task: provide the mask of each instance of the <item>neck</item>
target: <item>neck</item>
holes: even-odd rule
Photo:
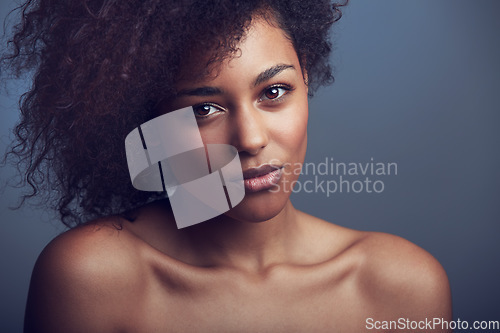
[[[278,263],[289,263],[297,259],[297,249],[301,247],[298,243],[304,234],[303,228],[300,223],[299,213],[289,200],[278,215],[266,221],[260,222],[249,222],[236,220],[224,215],[214,219],[189,227],[180,230],[176,228],[173,216],[168,203],[156,203],[143,210],[136,222],[130,224],[130,228],[141,238],[152,246],[174,258],[193,265],[205,267],[230,267],[252,272],[261,272]]]
[[[230,266],[253,271],[260,271],[277,263],[289,261],[295,242],[300,234],[297,212],[289,200],[279,214],[269,220],[261,222],[248,222],[235,220],[225,215],[186,229],[186,233],[189,244],[198,260],[204,265],[211,266]]]

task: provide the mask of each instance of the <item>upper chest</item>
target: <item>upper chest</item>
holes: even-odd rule
[[[278,269],[263,277],[249,277],[244,275],[224,272],[206,272],[171,274],[167,276],[158,275],[148,278],[149,287],[136,307],[133,323],[134,330],[140,331],[177,332],[303,332],[307,331],[322,332],[341,331],[351,332],[363,328],[363,317],[366,312],[366,307],[362,300],[363,296],[356,282],[356,276],[345,269],[336,271],[326,268],[321,269]]]

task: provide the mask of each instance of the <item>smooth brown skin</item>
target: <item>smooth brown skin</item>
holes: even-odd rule
[[[383,320],[441,318],[451,321],[451,300],[447,277],[442,267],[431,255],[406,240],[387,234],[355,231],[332,224],[296,210],[289,200],[290,191],[281,186],[280,191],[264,191],[248,194],[240,205],[223,216],[178,231],[168,205],[159,201],[138,210],[138,219],[132,223],[112,216],[71,230],[54,239],[43,251],[34,269],[26,313],[26,332],[364,332],[367,318]],[[307,139],[307,89],[296,53],[283,31],[261,19],[256,19],[241,44],[241,54],[223,63],[216,77],[179,81],[179,91],[203,87],[219,88],[223,93],[207,96],[185,95],[161,105],[162,112],[208,101],[216,105],[209,119],[200,119],[200,130],[205,143],[223,142],[238,147],[243,169],[278,161],[292,165],[303,162]],[[256,85],[255,78],[266,69],[281,64],[292,65]],[[293,86],[292,91],[280,90],[277,99],[269,89],[275,83]],[[294,169],[286,169],[282,179],[295,180]]]

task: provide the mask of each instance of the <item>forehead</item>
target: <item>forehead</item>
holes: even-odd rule
[[[237,45],[237,51],[233,54],[228,55],[220,61],[211,62],[214,52],[207,50],[200,50],[195,48],[190,52],[190,56],[184,59],[176,81],[178,86],[192,83],[212,81],[229,71],[238,72],[242,75],[248,72],[263,70],[279,63],[293,65],[297,70],[301,70],[297,54],[289,36],[274,22],[263,18],[258,17],[253,19],[242,39]]]

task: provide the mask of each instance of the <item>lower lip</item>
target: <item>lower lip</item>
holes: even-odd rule
[[[282,169],[281,168],[266,174],[258,177],[246,179],[244,181],[244,185],[247,192],[256,192],[269,189],[277,185],[281,177],[282,173]]]

